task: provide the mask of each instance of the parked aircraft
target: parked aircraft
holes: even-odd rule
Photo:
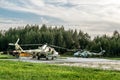
[[[92,52],[88,51],[84,50],[86,51],[79,51],[75,53],[74,54],[75,57],[81,57],[85,58],[93,56],[102,56],[105,52],[106,51],[101,49],[101,52],[97,53]]]
[[[18,43],[19,41],[19,39],[18,39],[15,44],[11,43],[8,44],[10,45],[14,45],[15,47],[15,51],[13,52],[16,52],[19,58],[20,57],[30,57],[30,56],[34,58],[37,58],[39,60],[41,58],[46,58],[46,60],[50,59],[54,60],[52,59],[59,57],[59,55],[57,51],[53,48],[49,46],[46,44],[42,45],[44,46],[38,47],[38,49],[25,50],[24,51]]]

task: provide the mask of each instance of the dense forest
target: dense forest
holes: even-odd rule
[[[72,29],[66,30],[65,31],[64,26],[58,27],[47,27],[45,24],[40,27],[37,25],[26,25],[25,27],[11,28],[9,30],[5,31],[0,31],[0,51],[6,51],[11,49],[8,44],[12,42],[15,43],[18,38],[20,38],[20,40],[19,44],[43,44],[47,43],[53,45],[62,47],[70,49],[78,49],[87,50],[95,52],[99,52],[101,47],[103,49],[106,51],[104,55],[105,56],[117,57],[120,56],[120,33],[118,31],[114,31],[112,36],[107,36],[106,34],[102,36],[96,36],[92,41],[91,38],[89,35],[89,34],[82,32],[84,31],[70,30]],[[57,49],[57,50],[61,53],[67,52],[65,51],[67,50]]]

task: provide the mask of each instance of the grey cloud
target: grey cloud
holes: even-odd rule
[[[120,16],[119,18],[120,10],[120,1],[118,0],[83,0],[40,0],[40,6],[37,2],[39,1],[29,0],[17,0],[20,1],[18,2],[23,4],[22,6],[18,5],[19,4],[8,0],[1,0],[0,2],[1,6],[0,7],[2,7],[6,9],[25,12],[36,14],[42,16],[47,16],[51,18],[47,18],[50,22],[52,19],[52,23],[55,24],[71,24],[80,25],[78,26],[72,27],[68,26],[64,28],[81,29],[83,29],[81,30],[91,33],[89,34],[94,34],[96,32],[100,32],[97,34],[102,34],[107,32],[110,33],[114,30],[120,30],[120,26],[119,28],[120,22]],[[8,3],[9,1],[9,5]]]

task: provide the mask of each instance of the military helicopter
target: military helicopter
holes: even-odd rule
[[[89,52],[91,51],[85,51],[87,50],[83,51],[83,50],[75,52],[73,56],[77,57],[81,57],[86,58],[93,56],[102,56],[105,52],[105,50],[102,50],[102,47],[101,50],[99,53]]]
[[[15,46],[15,51],[12,52],[16,53],[17,56],[20,58],[20,57],[32,57],[32,58],[37,58],[39,60],[40,58],[46,58],[46,60],[49,60],[50,58],[52,60],[58,57],[59,57],[59,55],[58,52],[55,49],[49,46],[47,44],[42,45],[41,47],[38,47],[38,49],[31,49],[31,50],[23,50],[20,45],[18,43],[20,39],[18,39],[15,44],[14,43],[9,43],[9,45],[11,45],[11,46]],[[29,45],[32,45],[32,44],[29,44]],[[33,45],[34,45],[34,44]]]

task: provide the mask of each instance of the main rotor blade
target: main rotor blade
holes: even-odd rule
[[[53,45],[47,44],[49,46],[55,48],[63,49],[67,51],[79,51],[81,49],[70,49],[63,47]],[[40,46],[45,44],[20,44],[20,46]]]
[[[55,48],[65,49],[63,50],[72,51],[79,51],[81,49],[70,49],[58,46],[52,45],[47,45]]]
[[[20,46],[40,46],[44,44],[42,44],[20,44]]]
[[[47,45],[55,48],[66,49],[66,50],[68,49],[63,47],[52,45]]]

